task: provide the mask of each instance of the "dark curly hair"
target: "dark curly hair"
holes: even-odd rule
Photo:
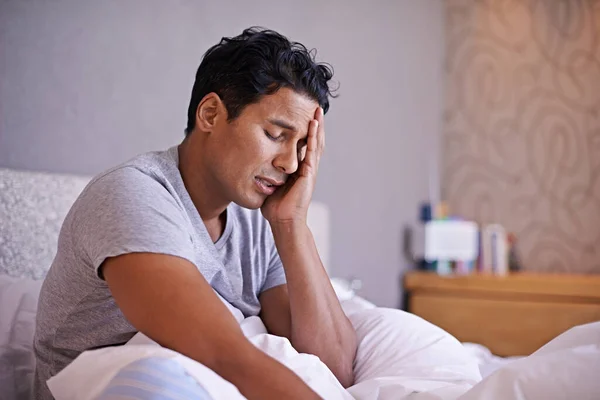
[[[257,102],[265,95],[273,94],[282,87],[288,87],[318,102],[326,113],[329,108],[329,97],[337,97],[327,84],[334,74],[330,65],[315,62],[315,50],[309,51],[300,43],[290,41],[284,36],[274,31],[258,27],[252,27],[245,30],[240,35],[230,38],[224,38],[205,53],[197,71],[189,105],[187,126],[185,130],[186,136],[192,131],[195,125],[197,107],[204,96],[212,92],[218,94],[226,106],[229,122],[239,116],[245,106]]]

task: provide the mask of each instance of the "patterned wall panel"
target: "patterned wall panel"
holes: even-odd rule
[[[561,272],[600,273],[600,0],[447,0],[446,5],[447,55],[446,64],[446,105],[443,140],[442,173],[443,193],[453,212],[483,223],[500,223],[517,235],[522,262],[527,270]]]

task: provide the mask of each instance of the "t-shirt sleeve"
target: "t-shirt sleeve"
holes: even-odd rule
[[[287,283],[285,273],[282,262],[276,248],[274,241],[271,244],[271,252],[270,259],[265,281],[261,290],[261,292],[277,286],[282,285]]]
[[[90,264],[102,279],[102,275],[99,268],[106,258],[132,253],[141,252],[157,253],[175,256],[194,262],[192,237],[189,233],[189,223],[185,212],[170,192],[154,178],[132,167],[124,167],[108,173],[91,183],[84,191],[74,206],[71,230],[76,251],[80,252],[80,256]]]

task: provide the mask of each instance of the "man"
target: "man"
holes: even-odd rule
[[[94,178],[75,202],[62,227],[57,254],[42,287],[34,345],[37,361],[34,390],[38,399],[52,398],[45,382],[85,350],[124,344],[139,330],[162,345],[197,360],[233,384],[249,399],[284,398],[310,399],[318,396],[291,371],[253,346],[215,292],[247,316],[259,314],[270,333],[287,337],[298,351],[318,355],[346,388],[353,383],[352,365],[356,349],[355,331],[341,308],[322,265],[306,219],[325,142],[323,113],[329,108],[331,69],[315,62],[306,48],[272,31],[252,28],[233,38],[225,38],[206,52],[198,69],[190,101],[185,140],[167,151],[141,155]]]

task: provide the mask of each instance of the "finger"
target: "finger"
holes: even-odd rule
[[[306,149],[306,153],[303,164],[308,166],[312,168],[316,167],[318,161],[317,154],[317,145],[318,147],[317,135],[319,123],[315,120],[312,120],[309,127],[307,141]]]
[[[325,134],[324,113],[323,108],[319,106],[315,114],[315,118],[318,122],[319,126],[318,127],[317,135],[318,145],[318,155],[321,156],[324,151],[325,147]]]

